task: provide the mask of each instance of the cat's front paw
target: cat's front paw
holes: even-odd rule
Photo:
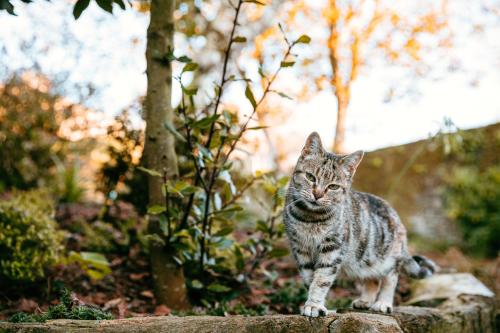
[[[372,303],[358,298],[352,302],[352,306],[354,309],[358,309],[365,310],[370,309],[370,308],[372,305]]]
[[[326,316],[328,313],[328,311],[324,305],[317,303],[310,302],[306,302],[302,310],[302,315],[310,317]]]
[[[370,308],[370,310],[377,312],[386,313],[392,313],[393,309],[392,304],[384,302],[378,301],[377,300]]]

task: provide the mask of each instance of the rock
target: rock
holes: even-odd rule
[[[465,294],[470,292],[478,293],[476,288],[464,289],[461,283],[465,281],[471,282],[470,276],[466,278],[452,274],[438,278],[444,281],[453,281],[453,285],[447,286],[430,279],[422,281],[423,295],[431,294],[447,297],[436,307],[428,307],[406,306],[396,307],[394,313],[387,315],[378,314],[361,311],[348,310],[320,318],[309,318],[297,315],[278,315],[247,317],[241,316],[220,317],[208,316],[199,316],[177,317],[173,316],[157,317],[147,317],[102,321],[64,320],[56,320],[45,323],[23,323],[23,324],[0,322],[0,333],[9,332],[38,333],[52,332],[56,333],[93,333],[98,332],[167,333],[445,333],[496,333],[498,328],[496,321],[497,314],[495,298],[491,297]],[[448,289],[455,291],[449,294]],[[433,291],[432,286],[438,289]]]
[[[394,314],[386,315],[355,311],[349,311],[320,318],[313,319],[297,315],[276,315],[251,317],[237,316],[224,317],[202,316],[177,317],[173,316],[159,317],[146,317],[104,321],[56,320],[38,324],[31,323],[19,324],[0,322],[0,332],[42,333],[46,332],[63,333],[93,333],[97,332],[166,333],[298,333],[432,333],[496,333],[496,312],[494,299],[480,296],[471,296],[467,295],[446,301],[436,308],[431,308],[410,306],[396,307]]]
[[[412,298],[405,304],[413,304],[425,301],[440,300],[452,299],[464,294],[471,295],[475,295],[489,297],[494,297],[494,293],[488,289],[485,285],[471,274],[467,273],[457,273],[455,274],[436,274],[426,279],[413,281],[412,289]]]

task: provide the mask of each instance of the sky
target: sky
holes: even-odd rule
[[[362,149],[367,151],[422,139],[439,130],[445,117],[450,118],[459,128],[471,128],[500,121],[500,30],[500,16],[485,13],[483,7],[464,0],[450,1],[451,25],[454,32],[454,45],[445,61],[458,66],[460,70],[450,71],[444,70],[425,78],[411,79],[401,83],[415,88],[415,92],[402,95],[390,102],[384,102],[389,86],[399,79],[397,70],[386,64],[378,64],[362,74],[354,84],[347,122],[346,147],[348,151]],[[28,67],[34,58],[42,72],[58,78],[63,87],[92,83],[99,93],[83,100],[88,107],[113,115],[135,102],[146,91],[145,62],[145,34],[149,16],[130,10],[122,11],[117,9],[113,16],[103,12],[93,3],[77,22],[72,20],[70,3],[63,1],[53,2],[37,1],[29,5],[18,4],[16,8],[17,16],[11,16],[4,12],[0,13],[0,75],[4,79],[14,71]],[[290,155],[290,162],[296,158],[305,139],[310,132],[317,130],[328,147],[333,140],[335,121],[335,100],[331,92],[325,91],[304,102],[283,100],[282,107],[285,111],[284,120],[271,125],[273,137]],[[265,146],[253,159],[254,169],[269,166]],[[241,89],[225,101],[249,108]],[[292,88],[297,79],[293,72],[286,72],[283,81]],[[30,46],[31,60],[19,51],[21,45]],[[76,90],[67,89],[66,96],[78,100]],[[442,67],[445,59],[437,59],[435,67]],[[61,72],[70,73],[61,77]]]

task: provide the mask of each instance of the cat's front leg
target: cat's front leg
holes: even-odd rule
[[[305,287],[309,288],[313,278],[314,269],[314,265],[310,253],[301,249],[297,247],[292,247],[292,252],[299,267],[299,271],[304,283]]]
[[[303,315],[312,317],[325,316],[328,312],[324,304],[325,303],[325,299],[335,279],[341,261],[339,250],[329,252],[323,252],[318,256],[318,260],[315,265],[312,282],[309,287],[308,298],[304,306],[302,313]]]

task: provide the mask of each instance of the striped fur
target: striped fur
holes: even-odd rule
[[[364,153],[359,151],[349,155],[339,155],[325,152],[317,133],[312,133],[309,137],[295,168],[287,193],[284,214],[284,222],[294,257],[308,291],[308,298],[303,311],[304,315],[316,317],[327,313],[324,303],[327,293],[337,277],[360,281],[362,292],[361,297],[353,302],[353,307],[391,313],[394,293],[400,270],[412,277],[422,278],[432,274],[436,266],[429,260],[423,257],[412,258],[408,253],[406,231],[397,214],[389,204],[382,199],[373,195],[351,190],[352,179]]]

